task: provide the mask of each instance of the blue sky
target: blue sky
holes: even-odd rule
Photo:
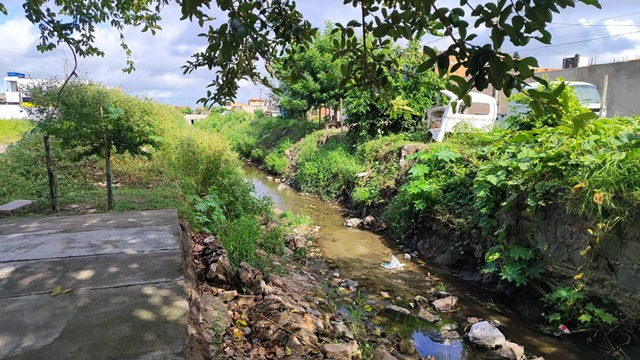
[[[213,73],[204,70],[188,75],[182,75],[181,66],[189,59],[191,54],[204,48],[206,44],[196,35],[202,31],[197,25],[178,20],[180,12],[176,4],[163,9],[162,31],[153,36],[149,33],[140,33],[138,29],[128,29],[125,33],[127,42],[132,50],[137,70],[131,74],[126,74],[121,71],[125,64],[125,57],[119,46],[119,40],[116,33],[108,27],[99,28],[95,42],[107,53],[104,58],[79,58],[79,68],[77,72],[80,76],[112,86],[120,86],[131,94],[147,96],[164,103],[195,106],[196,100],[204,95]],[[524,56],[537,56],[541,67],[560,67],[563,57],[579,53],[598,64],[640,58],[640,2],[625,0],[601,0],[603,10],[580,4],[574,9],[565,10],[559,15],[554,14],[554,21],[549,28],[554,36],[551,47],[534,42],[524,48],[516,49],[506,42],[502,49],[506,51],[517,51]],[[35,78],[65,77],[64,58],[72,67],[72,57],[68,49],[60,48],[44,54],[37,52],[38,30],[25,19],[20,0],[3,0],[9,12],[8,16],[0,15],[0,75],[10,71],[24,72]],[[349,5],[343,5],[343,0],[298,0],[299,9],[315,26],[322,27],[325,20],[345,22],[360,15],[358,11]],[[264,97],[268,92],[243,79],[236,101],[245,102],[250,98]],[[426,37],[423,42],[443,48],[449,45],[448,40]],[[438,4],[451,7],[459,5],[459,1],[439,0]],[[488,32],[478,29],[478,41],[486,41]]]

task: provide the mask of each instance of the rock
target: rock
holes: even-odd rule
[[[467,320],[468,323],[472,325],[473,324],[479,323],[477,322],[479,321],[477,317],[468,317]]]
[[[352,287],[354,288],[358,286],[359,284],[357,281],[349,279],[344,279],[338,284],[341,286],[346,288],[350,288]]]
[[[367,216],[363,219],[364,223],[364,225],[368,226],[372,226],[375,225],[376,220],[373,216],[369,215],[370,216]]]
[[[420,295],[417,295],[414,299],[415,303],[421,306],[424,306],[428,304],[428,299]]]
[[[271,176],[268,176],[266,177],[267,181],[272,181],[275,179]]]
[[[260,279],[258,279],[253,281],[250,285],[247,290],[248,293],[254,295],[261,295],[267,293],[267,286],[264,280]]]
[[[288,189],[288,186],[283,183],[279,183],[281,184],[277,187],[277,191],[282,191]]]
[[[253,282],[253,280],[262,279],[262,275],[259,270],[255,269],[254,267],[249,264],[245,262],[241,262],[237,270],[237,277],[239,281],[242,285],[247,285]]]
[[[227,310],[227,306],[223,303],[219,297],[215,297],[209,293],[206,292],[201,295],[201,305],[203,320],[206,325],[205,328],[210,329],[215,328],[222,335],[230,325],[231,321]]]
[[[419,312],[418,317],[428,322],[434,323],[439,321],[440,319],[439,317],[433,314],[432,314],[427,310],[421,307]]]
[[[399,350],[402,354],[409,355],[413,355],[416,351],[415,344],[413,340],[409,339],[405,339],[401,340],[399,344],[398,343]]]
[[[405,252],[403,256],[404,260],[409,261],[411,260],[412,256],[410,254],[406,253]]]
[[[451,330],[447,330],[449,331],[443,331],[440,333],[440,337],[443,339],[448,340],[459,339],[460,337],[460,336],[457,331]]]
[[[351,218],[346,221],[344,225],[347,227],[356,228],[361,227],[364,222],[362,219],[358,218]]]
[[[410,311],[408,309],[400,307],[396,305],[391,304],[391,305],[386,306],[386,309],[390,310],[397,313],[405,315],[410,315]]]
[[[219,293],[218,296],[223,302],[229,302],[233,300],[238,294],[236,290],[232,290],[230,291],[224,291]]]
[[[381,297],[386,299],[390,298],[390,296],[388,292],[381,291],[380,294]]]
[[[324,344],[322,350],[325,358],[338,360],[341,359],[357,359],[361,358],[361,354],[357,342],[353,340],[347,343]]]
[[[480,346],[489,348],[493,348],[502,344],[505,342],[505,338],[503,334],[493,325],[486,321],[482,321],[472,325],[468,334],[469,340],[475,344]]]
[[[436,310],[443,312],[445,312],[452,311],[454,307],[457,302],[458,298],[454,296],[448,296],[448,297],[440,299],[438,299],[432,302],[432,303]]]
[[[254,304],[256,300],[256,296],[250,295],[238,295],[237,304],[242,307],[243,306],[250,306]]]
[[[289,248],[290,247],[285,246],[283,249],[285,255],[289,257],[292,257],[294,255],[294,251]]]
[[[505,341],[502,345],[502,347],[498,350],[498,354],[502,357],[506,359],[513,360],[520,360],[524,359],[524,347],[513,342]]]
[[[373,350],[372,354],[371,359],[380,360],[397,360],[397,358],[390,354],[384,347],[380,346],[378,346]]]
[[[210,236],[206,238],[203,241],[203,243],[208,245],[209,244],[215,241],[217,239],[213,236]]]
[[[274,274],[269,274],[265,279],[268,284],[274,286],[281,288],[284,288],[284,282],[283,278]]]
[[[335,334],[339,337],[344,338],[349,340],[353,340],[354,336],[350,329],[342,322],[333,322],[331,323],[334,329]]]
[[[281,179],[280,178],[276,178],[275,181],[276,183],[280,183],[281,181]]]
[[[302,248],[306,247],[307,243],[307,240],[305,236],[299,235],[295,235],[293,239],[294,244],[296,248]]]

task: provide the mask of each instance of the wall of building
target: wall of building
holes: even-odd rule
[[[555,80],[561,77],[568,81],[582,81],[591,83],[596,85],[602,96],[605,75],[608,75],[608,90],[606,99],[607,117],[640,115],[640,61],[633,61],[596,65],[538,73],[548,75],[551,80]]]

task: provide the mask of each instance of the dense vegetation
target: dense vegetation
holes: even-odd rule
[[[410,242],[426,233],[438,234],[451,240],[448,251],[455,257],[462,252],[473,254],[486,273],[495,274],[503,284],[516,287],[531,286],[544,292],[549,308],[547,316],[552,322],[611,323],[614,319],[611,313],[595,305],[588,295],[587,268],[582,269],[572,282],[560,282],[550,287],[537,285],[543,270],[544,249],[534,247],[510,231],[519,216],[535,222],[545,212],[560,208],[582,218],[593,235],[591,243],[582,252],[587,260],[603,244],[616,227],[632,220],[640,197],[637,190],[640,185],[640,140],[637,135],[640,118],[616,118],[577,123],[567,117],[550,126],[538,121],[528,130],[513,131],[497,129],[489,133],[467,132],[454,134],[444,143],[425,143],[422,134],[405,133],[366,140],[335,129],[314,129],[311,122],[269,118],[256,118],[249,114],[239,112],[212,116],[197,125],[228,138],[233,148],[245,157],[261,163],[267,170],[293,180],[301,191],[314,193],[325,199],[337,199],[355,209],[384,214],[391,238],[403,242]],[[401,162],[401,150],[405,145],[422,149]]]
[[[118,143],[112,143],[111,159],[116,211],[178,208],[180,216],[196,230],[216,234],[228,250],[232,265],[236,267],[241,259],[261,269],[273,269],[273,256],[282,256],[284,228],[276,227],[269,231],[263,230],[261,224],[274,218],[270,202],[265,199],[255,199],[252,195],[252,186],[243,180],[237,155],[232,151],[227,140],[218,135],[203,131],[188,125],[179,110],[144,99],[136,98],[98,86],[74,84],[64,102],[62,117],[39,122],[37,129],[0,154],[0,204],[20,198],[35,200],[27,215],[49,214],[47,177],[42,141],[43,131],[52,130],[51,152],[58,188],[60,209],[63,215],[108,210],[103,196],[105,167],[101,151],[91,151],[94,144],[89,144],[80,137],[88,136],[93,126],[87,126],[82,133],[73,124],[73,114],[85,113],[85,117],[95,116],[94,128],[102,132],[102,126],[114,125],[101,120],[112,104],[110,111],[142,126],[144,132],[120,134],[136,124],[129,123],[126,127],[114,126],[105,130],[118,141],[133,136],[131,149],[122,148],[116,152]],[[105,104],[102,115],[99,109],[73,100],[87,97],[94,99],[96,104]]]

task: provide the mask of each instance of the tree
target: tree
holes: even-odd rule
[[[344,93],[343,87],[340,86],[341,79],[339,59],[332,59],[332,55],[335,50],[332,40],[336,38],[332,33],[333,26],[327,22],[324,32],[316,35],[308,48],[285,57],[274,62],[273,67],[273,73],[278,81],[278,85],[273,91],[279,98],[280,107],[284,109],[288,116],[296,117],[303,116],[312,108],[329,107],[337,108]],[[296,64],[296,69],[286,68],[282,65],[287,62],[289,56]]]
[[[388,100],[376,96],[377,88],[363,88],[352,82],[348,88],[344,101],[347,117],[346,122],[349,126],[351,131],[357,135],[373,136],[404,131],[418,131],[422,125],[422,121],[427,109],[435,104],[441,90],[445,88],[445,80],[438,75],[433,67],[430,71],[419,73],[408,69],[414,69],[425,60],[425,54],[420,51],[420,46],[417,41],[413,41],[403,48],[398,46],[375,50],[376,56],[380,55],[392,61],[395,65],[390,69],[383,69],[379,76],[386,79],[385,85],[390,93],[394,94],[395,98]]]
[[[72,148],[81,147],[85,155],[99,155],[105,159],[105,173],[107,193],[107,210],[112,210],[114,205],[112,189],[112,181],[110,159],[111,153],[114,149],[117,153],[129,152],[133,154],[140,154],[144,146],[152,144],[152,138],[154,130],[146,115],[146,108],[139,103],[133,101],[123,94],[95,84],[84,84],[77,82],[71,82],[66,85],[64,93],[58,100],[59,86],[48,86],[44,88],[33,88],[32,93],[32,101],[34,105],[34,112],[36,116],[41,115],[41,121],[40,127],[49,135],[54,136],[65,147]],[[55,102],[59,101],[57,111],[53,116],[43,116]]]
[[[450,76],[446,87],[467,102],[471,98],[465,95],[474,87],[481,91],[490,84],[509,95],[512,89],[521,87],[523,83],[534,75],[532,67],[538,66],[534,57],[516,58],[500,50],[507,40],[517,47],[526,45],[533,41],[549,45],[552,36],[547,29],[553,18],[553,14],[580,4],[601,7],[597,0],[499,0],[472,5],[469,0],[460,0],[460,7],[438,7],[440,0],[345,0],[345,4],[360,8],[361,16],[344,24],[337,23],[335,31],[341,38],[335,42],[339,50],[334,54],[335,58],[346,56],[359,59],[358,66],[344,66],[341,71],[343,84],[353,80],[360,88],[377,88],[380,98],[395,99],[387,84],[388,80],[380,75],[394,66],[393,60],[387,59],[378,51],[399,40],[420,40],[427,34],[451,38],[453,44],[439,53],[431,46],[421,48],[427,56],[426,60],[416,68],[419,73],[429,71],[434,64],[443,75],[449,71],[450,56],[457,60],[452,69],[466,68],[466,77]],[[215,69],[215,77],[210,86],[215,90],[200,100],[205,104],[233,99],[237,93],[239,80],[247,78],[267,84],[269,79],[258,71],[257,64],[261,59],[268,65],[283,55],[292,55],[309,46],[317,32],[297,9],[295,0],[179,0],[183,19],[195,21],[204,29],[201,35],[210,42],[206,49],[193,55],[184,67],[185,74],[200,68]],[[48,1],[27,1],[24,5],[27,18],[41,29],[41,41],[38,48],[42,51],[52,50],[60,42],[72,46],[80,56],[101,55],[102,51],[93,45],[96,24],[108,23],[121,34],[122,46],[129,56],[130,52],[122,36],[123,26],[141,26],[143,31],[159,31],[160,11],[170,0],[124,0],[102,1],[64,0]],[[490,31],[491,39],[489,43],[474,43],[476,36],[474,29],[485,28]],[[212,5],[222,11],[225,16],[218,25],[213,26],[211,11]],[[295,69],[295,56],[288,56],[282,67]],[[133,61],[128,57],[126,70],[133,70]],[[558,104],[557,100],[540,98],[541,102]],[[365,41],[359,42],[357,36],[365,37]],[[0,11],[6,13],[6,9],[0,4]]]

